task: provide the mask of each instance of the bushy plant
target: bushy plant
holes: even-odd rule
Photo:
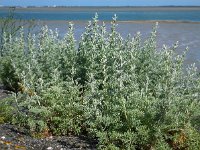
[[[140,32],[134,37],[128,36],[124,40],[116,30],[116,15],[113,19],[110,32],[108,32],[104,23],[100,25],[96,17],[88,25],[79,42],[77,45],[73,35],[73,24],[69,25],[68,32],[64,38],[60,38],[58,32],[49,30],[47,26],[43,27],[41,33],[34,35],[29,34],[25,43],[23,31],[16,39],[10,37],[4,44],[3,54],[5,54],[1,59],[11,61],[11,66],[15,71],[16,76],[20,79],[18,83],[21,93],[12,98],[17,106],[14,123],[24,126],[30,129],[31,133],[48,131],[52,134],[78,134],[83,133],[99,139],[99,149],[199,149],[200,145],[199,120],[198,122],[200,103],[199,95],[200,91],[200,79],[195,65],[192,65],[185,70],[183,65],[186,49],[181,56],[176,54],[177,42],[173,47],[163,46],[163,50],[157,50],[156,39],[156,25],[148,38],[142,43]]]
[[[23,26],[25,26],[28,28],[25,32],[27,36],[31,31],[32,33],[34,29],[36,25],[37,24],[33,21],[35,20],[25,21],[21,19],[15,19],[16,15],[15,12],[15,8],[9,8],[7,14],[8,15],[4,17],[0,17],[0,61],[0,84],[4,84],[4,85],[7,90],[11,90],[17,93],[20,87],[19,88],[18,83],[20,79],[17,75],[14,68],[13,67],[12,60],[11,62],[12,57],[11,55],[7,55],[10,51],[14,50],[13,47],[9,47],[10,50],[9,50],[6,54],[4,49],[8,49],[9,48],[5,46],[8,46],[11,40],[13,42],[12,38],[13,39],[19,36],[23,36],[21,35],[25,33],[23,32],[19,32],[23,30]],[[16,46],[22,50],[23,50],[23,46],[22,48],[20,48],[20,44],[24,45],[22,42],[24,41],[17,41],[15,42],[19,42],[18,45],[14,45],[12,46]],[[5,59],[1,59],[3,56],[4,58]],[[23,39],[24,40],[22,37],[21,40]],[[21,56],[19,55],[18,55],[19,57]]]
[[[12,117],[14,108],[15,107],[11,106],[12,102],[10,98],[6,98],[0,101],[0,124],[9,123],[13,122],[12,121]]]

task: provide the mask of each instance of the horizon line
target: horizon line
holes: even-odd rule
[[[37,5],[28,5],[24,6],[16,5],[0,5],[2,7],[199,7],[200,5],[135,5],[137,6],[131,5],[121,5],[123,6],[115,5],[95,5],[91,6],[91,5],[86,6],[76,5],[39,5],[41,6]]]

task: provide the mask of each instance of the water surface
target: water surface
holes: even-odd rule
[[[119,22],[120,21],[135,20],[168,20],[183,21],[187,21],[200,22],[200,7],[95,7],[97,8],[91,7],[67,7],[65,8],[17,8],[15,12],[16,14],[16,18],[26,19],[26,20],[30,19],[45,20],[71,20],[75,21],[80,20],[89,20],[93,17],[97,12],[99,16],[99,20],[111,20],[115,13],[118,17]],[[6,16],[9,10],[5,8],[3,9],[4,8],[0,9],[0,16]]]

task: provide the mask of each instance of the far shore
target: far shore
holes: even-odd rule
[[[167,20],[127,20],[123,21],[117,20],[117,23],[127,23],[142,24],[140,23],[146,24],[153,23],[153,24],[157,23],[162,24],[200,24],[200,22],[194,21],[183,21]],[[77,23],[81,23],[79,24],[85,23],[89,23],[87,22],[92,20],[35,20],[36,22],[40,22],[44,23],[44,22],[48,23],[49,22],[58,24],[62,23],[66,23],[71,22],[76,24]],[[101,20],[98,22],[103,23],[101,22],[110,23],[113,21],[111,20],[107,20],[103,21]]]
[[[200,6],[153,6],[149,7],[139,6],[136,7],[132,6],[127,6],[113,7],[101,6],[103,7],[91,6],[84,6],[78,7],[80,6],[73,6],[63,7],[59,6],[61,7],[15,7],[16,11],[92,11],[96,12],[101,11],[198,11],[200,10]],[[1,10],[9,9],[11,7],[1,7]]]

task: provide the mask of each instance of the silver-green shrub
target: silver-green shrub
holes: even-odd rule
[[[2,61],[10,60],[15,75],[19,80],[18,84],[20,88],[17,94],[15,94],[13,99],[17,107],[13,119],[13,123],[28,127],[32,133],[37,132],[49,131],[54,134],[86,134],[92,137],[97,137],[99,141],[99,149],[200,149],[200,135],[199,131],[200,125],[199,117],[200,111],[200,79],[195,65],[192,65],[184,71],[183,63],[186,52],[186,49],[181,56],[176,54],[177,43],[172,47],[163,46],[162,50],[156,50],[156,26],[154,27],[150,36],[145,42],[141,42],[140,33],[136,34],[133,38],[129,36],[124,40],[116,30],[116,17],[114,17],[112,22],[111,31],[108,32],[104,23],[100,25],[96,17],[87,26],[78,43],[75,41],[73,33],[73,24],[69,25],[68,32],[64,38],[60,38],[58,32],[49,30],[47,26],[43,27],[41,31],[38,35],[31,35],[24,37],[23,30],[19,37],[14,39],[10,36],[3,44],[3,54]]]
[[[18,85],[19,79],[15,72],[15,70],[11,64],[11,62],[9,56],[6,55],[5,48],[6,45],[9,46],[5,43],[10,43],[11,39],[18,37],[16,36],[21,36],[20,34],[20,30],[24,27],[22,26],[26,26],[27,30],[26,30],[25,34],[27,34],[34,31],[33,29],[34,29],[36,25],[34,21],[34,20],[27,21],[20,19],[15,19],[15,8],[9,8],[8,11],[8,15],[5,17],[0,17],[0,53],[1,57],[5,57],[3,58],[5,59],[1,60],[0,71],[0,84],[4,84],[4,88],[8,89],[6,90],[11,90],[15,92],[17,91],[19,87]],[[7,57],[7,59],[4,58]]]

